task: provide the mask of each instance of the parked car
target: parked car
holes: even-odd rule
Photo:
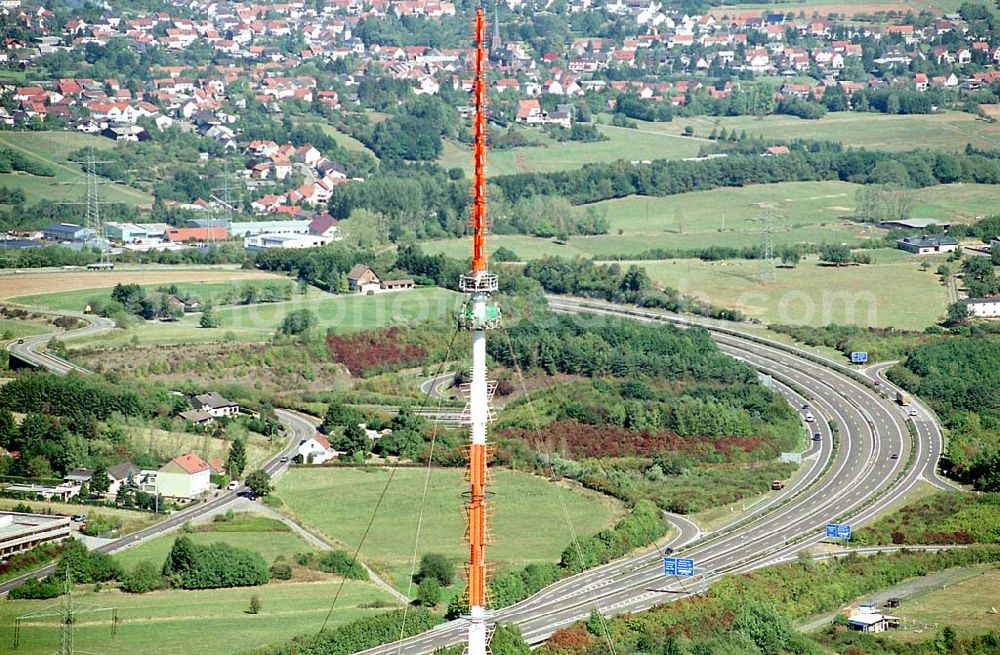
[[[76,514],[71,517],[71,520],[75,522],[83,522],[86,520],[87,516],[86,514]]]
[[[227,486],[227,490],[235,490],[240,486],[240,482],[237,480],[232,480]]]

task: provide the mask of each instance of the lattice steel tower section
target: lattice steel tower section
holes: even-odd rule
[[[461,328],[471,333],[472,366],[468,394],[467,414],[471,438],[468,473],[470,489],[467,495],[469,558],[467,566],[469,609],[467,655],[487,655],[488,631],[486,616],[487,567],[485,553],[488,542],[486,493],[488,453],[487,440],[487,424],[490,419],[490,400],[492,385],[487,381],[486,360],[486,332],[500,325],[500,310],[491,298],[498,288],[498,277],[488,271],[486,250],[487,216],[485,169],[485,108],[486,96],[484,71],[486,58],[484,9],[481,3],[476,9],[475,24],[476,37],[475,54],[474,180],[472,213],[473,247],[472,271],[460,277],[460,289],[470,296],[459,312],[458,321]]]

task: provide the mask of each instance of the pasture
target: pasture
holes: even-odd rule
[[[0,174],[0,186],[23,189],[27,197],[26,204],[31,205],[41,200],[64,201],[78,201],[84,196],[86,176],[81,164],[70,159],[72,153],[84,148],[91,147],[97,150],[109,150],[116,144],[109,139],[74,131],[42,132],[28,132],[0,132],[0,147],[6,147],[47,165],[55,170],[55,177],[36,176],[18,172]],[[149,194],[121,184],[106,184],[101,187],[103,199],[110,202],[119,202],[131,205],[150,205],[153,199]]]
[[[374,468],[301,468],[292,470],[278,480],[276,493],[299,522],[353,553],[366,529],[379,496],[388,483],[386,495],[361,551],[361,558],[377,570],[387,572],[387,579],[406,593],[426,472],[424,468],[398,468],[390,483],[390,470]],[[563,500],[574,531],[584,537],[610,525],[622,511],[616,502],[594,493],[560,488],[539,477],[498,469],[493,471],[492,503],[495,513],[491,520],[493,541],[487,557],[502,570],[534,562],[555,562],[571,540],[571,533],[559,508]],[[462,494],[467,487],[462,469],[434,469],[430,473],[427,500],[423,507],[417,555],[432,552],[443,553],[458,566],[467,556]]]

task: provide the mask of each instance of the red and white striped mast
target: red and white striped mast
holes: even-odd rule
[[[472,363],[467,414],[470,427],[469,490],[467,498],[469,557],[467,567],[469,609],[467,655],[487,655],[488,629],[486,618],[486,597],[487,571],[485,552],[488,539],[486,494],[488,453],[487,444],[487,425],[489,418],[490,385],[486,376],[486,331],[498,327],[500,322],[500,310],[490,298],[499,289],[497,276],[488,272],[486,249],[487,216],[486,211],[485,158],[485,20],[483,6],[477,6],[475,19],[476,41],[475,57],[474,180],[472,213],[473,243],[472,271],[460,277],[460,289],[470,295],[459,314],[459,327],[471,332]]]

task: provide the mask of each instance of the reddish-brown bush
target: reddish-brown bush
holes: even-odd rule
[[[416,365],[422,362],[426,356],[426,351],[419,346],[402,342],[402,331],[398,328],[388,328],[383,330],[373,331],[341,336],[328,336],[326,342],[336,361],[346,366],[352,374],[365,375],[380,370]]]

